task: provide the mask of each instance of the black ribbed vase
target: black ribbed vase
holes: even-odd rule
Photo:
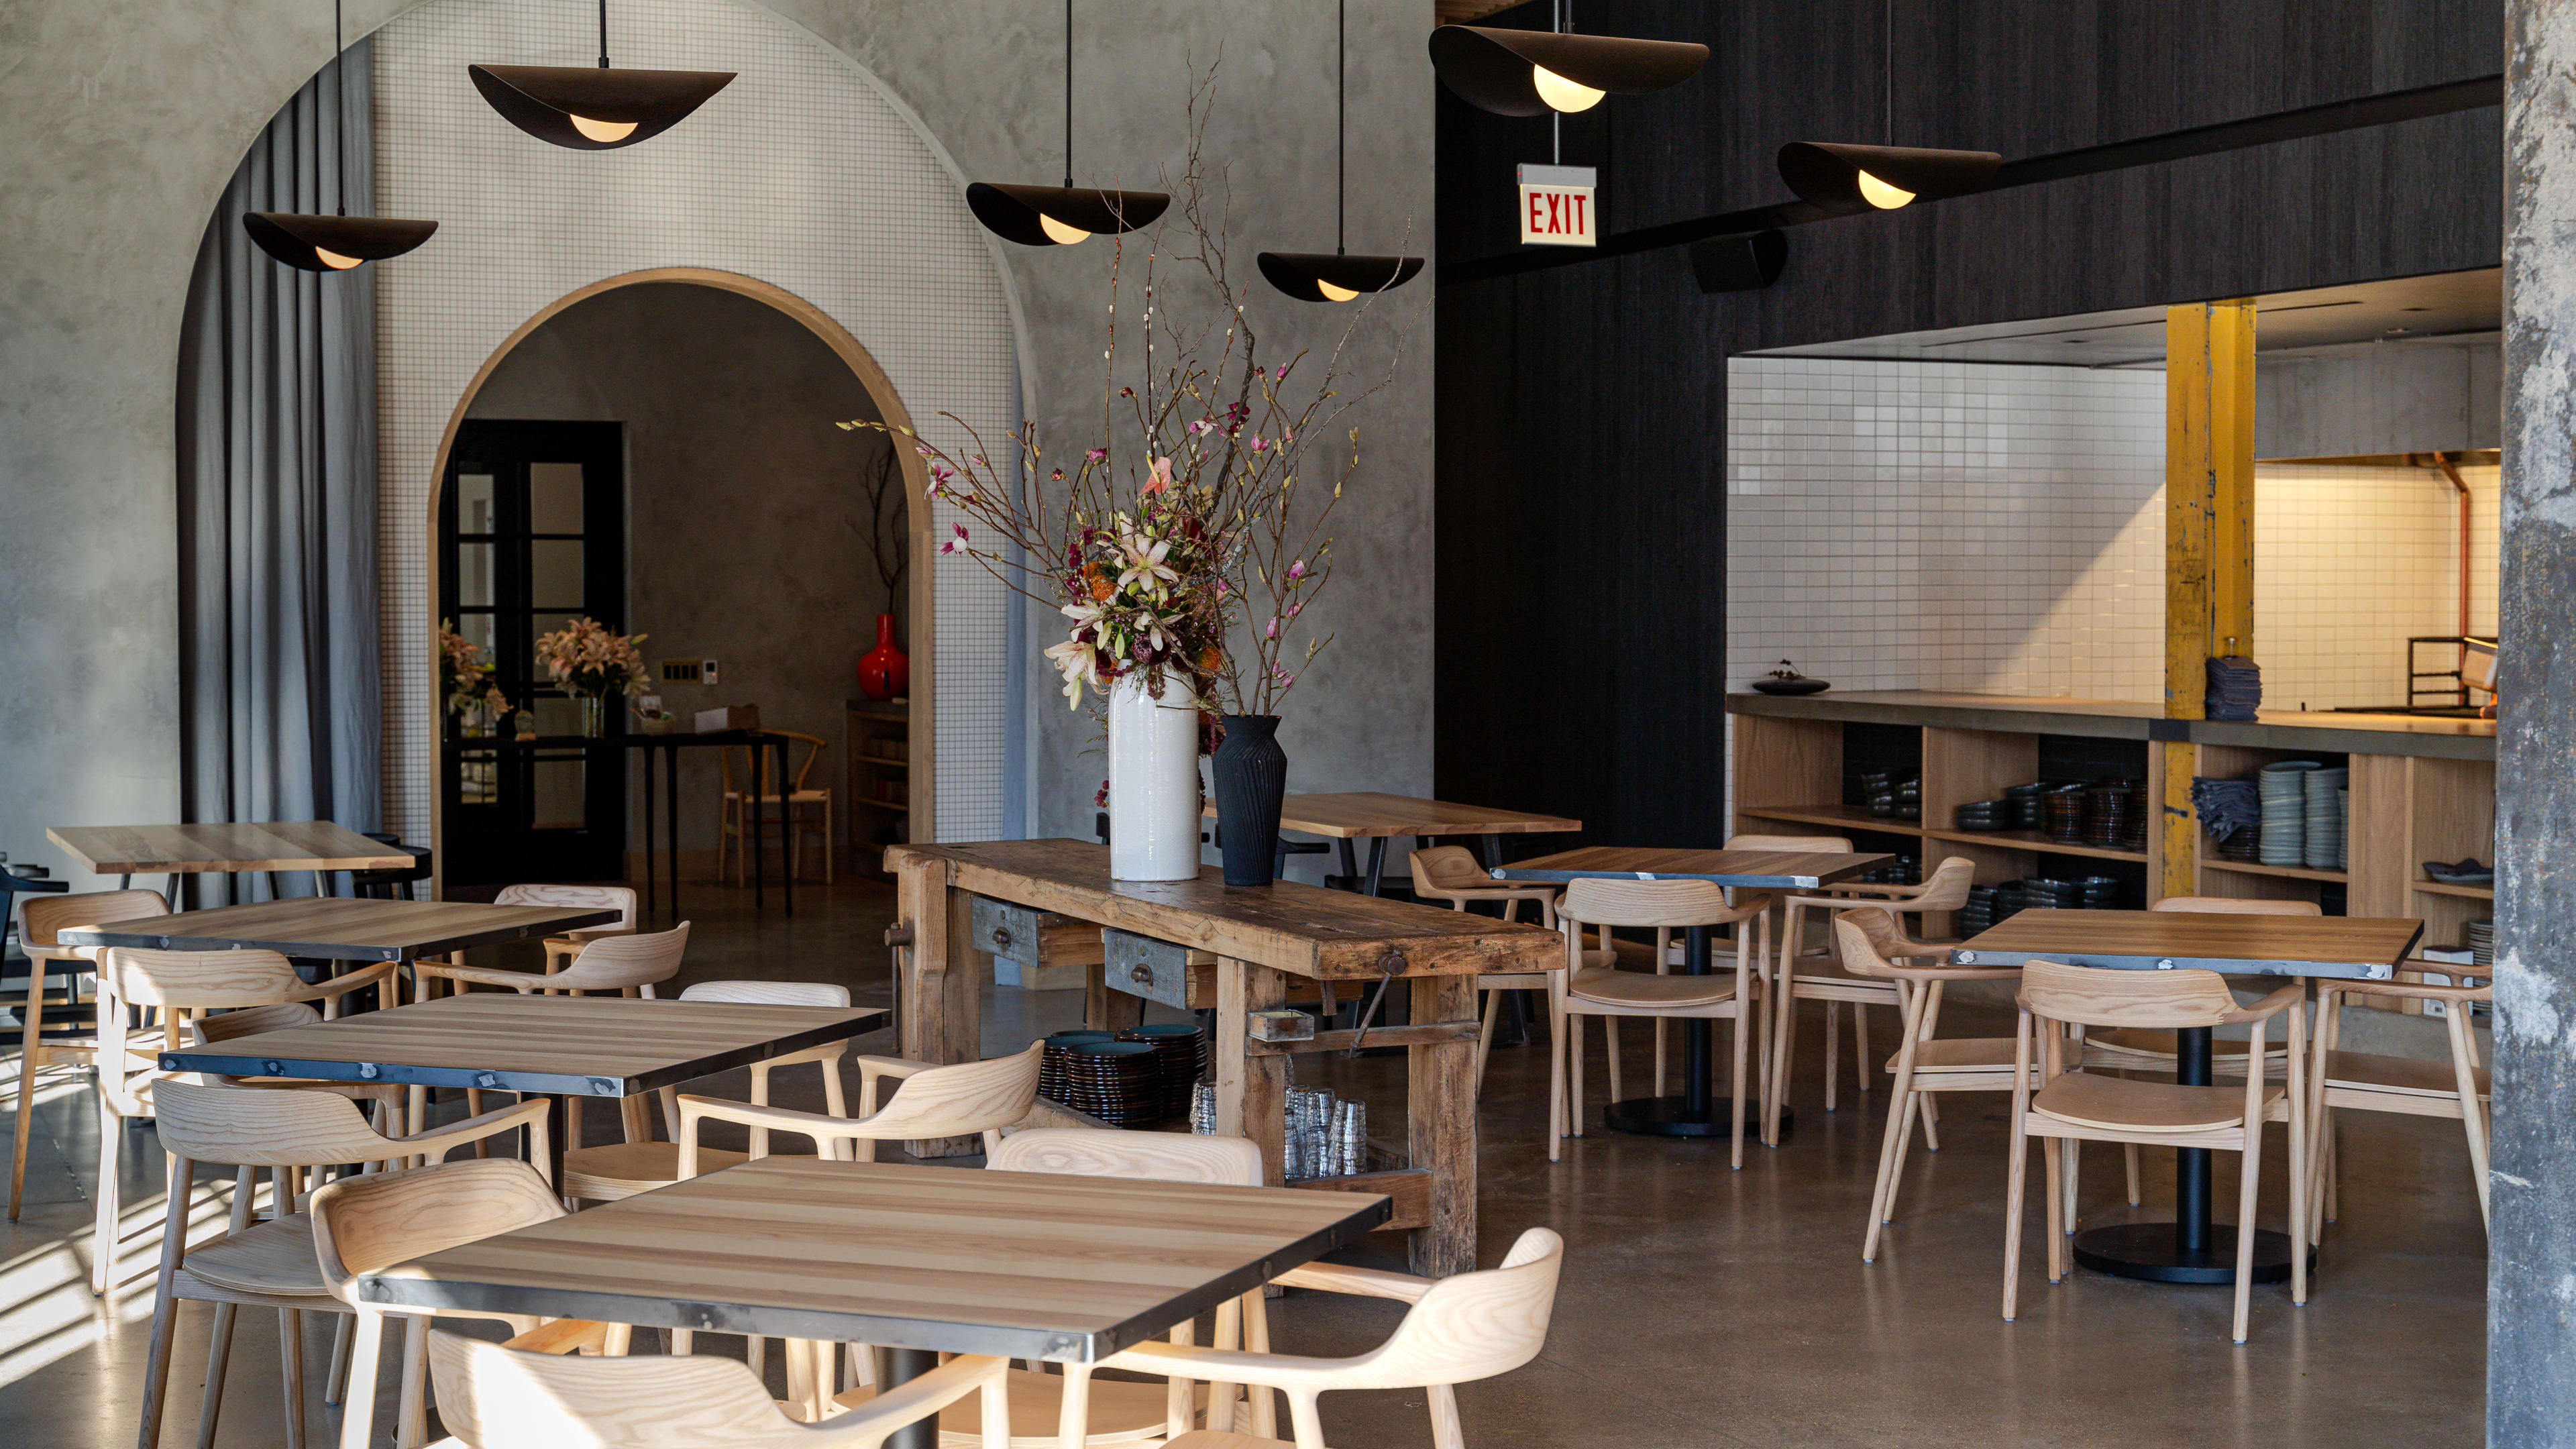
[[[1224,716],[1224,739],[1213,756],[1214,778],[1226,886],[1266,886],[1272,883],[1284,796],[1286,757],[1275,737],[1278,716]]]

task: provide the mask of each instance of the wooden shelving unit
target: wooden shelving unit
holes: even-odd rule
[[[2283,879],[2348,884],[2350,877],[2347,871],[2265,865],[2258,862],[2240,861],[2202,854],[2198,867],[2204,872],[2265,876]]]
[[[874,867],[873,852],[883,845],[906,839],[912,789],[912,756],[909,706],[903,699],[883,702],[856,698],[846,702],[848,831],[852,859]],[[876,798],[879,781],[896,781],[905,798],[899,801]]]
[[[2427,879],[2419,879],[2413,883],[2412,889],[2419,893],[2430,895],[2492,902],[2496,896],[2492,887],[2438,882]]]

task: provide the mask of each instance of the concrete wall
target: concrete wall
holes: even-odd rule
[[[254,135],[330,53],[328,8],[302,0],[0,1],[0,33],[13,60],[0,75],[0,427],[0,654],[24,686],[0,692],[0,850],[61,864],[40,839],[46,824],[174,818],[178,807],[173,469],[174,353],[190,261],[213,202]],[[1334,12],[1243,0],[1142,0],[1078,13],[1075,171],[1093,183],[1151,184],[1156,166],[1179,161],[1188,65],[1225,58],[1211,158],[1230,167],[1241,266],[1262,246],[1317,250],[1331,241]],[[1419,314],[1396,381],[1366,405],[1367,460],[1338,529],[1343,572],[1326,607],[1340,638],[1291,700],[1291,789],[1425,789],[1430,782],[1430,336],[1427,281],[1389,309]],[[1060,169],[1059,11],[1014,0],[782,0],[770,8],[855,58],[912,110],[969,177],[1048,182]],[[1350,17],[1351,232],[1355,248],[1430,250],[1433,79],[1422,47],[1429,14],[1414,0],[1353,0]],[[1025,397],[1041,424],[1072,440],[1093,412],[1105,247],[1038,252],[1004,248],[1030,338]],[[1045,833],[1085,829],[1099,762],[1079,758],[1090,729],[1031,690],[1033,821]],[[1329,345],[1329,311],[1275,298],[1255,287],[1275,336]],[[410,6],[396,0],[352,0],[347,26],[360,35]]]
[[[2497,448],[2502,424],[2500,342],[2493,335],[2457,342],[2316,349],[2309,355],[2258,361],[2257,458],[2332,457]]]
[[[868,518],[858,470],[888,445],[880,435],[843,433],[829,421],[877,415],[865,391],[832,351],[799,322],[753,299],[703,286],[650,284],[615,289],[564,311],[520,343],[476,395],[469,414],[476,418],[617,421],[627,425],[627,629],[648,633],[647,660],[717,658],[719,684],[656,684],[668,707],[683,714],[725,703],[756,702],[767,726],[820,736],[830,742],[808,783],[834,789],[843,782],[843,714],[858,659],[874,645],[874,616],[889,605],[864,539]],[[681,752],[682,847],[710,851],[716,844],[717,765],[710,751]],[[629,841],[640,843],[641,797],[630,801]]]

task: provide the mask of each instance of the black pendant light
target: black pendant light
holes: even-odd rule
[[[1848,215],[1901,208],[1917,200],[1937,200],[1984,190],[2002,162],[1999,153],[1988,152],[1804,142],[1783,145],[1776,160],[1782,180],[1803,200],[1835,214]]]
[[[607,0],[599,0],[599,53],[595,67],[469,65],[469,78],[493,109],[523,132],[554,145],[577,150],[611,150],[640,143],[678,124],[736,77],[734,72],[611,69],[607,51]]]
[[[1260,271],[1276,290],[1294,299],[1318,302],[1349,302],[1363,294],[1381,292],[1403,285],[1419,273],[1424,264],[1422,257],[1347,254],[1344,244],[1346,212],[1346,0],[1337,3],[1337,36],[1336,250],[1333,254],[1261,252],[1256,258]]]
[[[421,245],[437,230],[438,222],[366,216],[351,217],[346,214],[347,172],[346,164],[345,103],[335,96],[334,121],[340,184],[336,215],[254,212],[244,214],[243,227],[255,244],[277,261],[297,269],[319,273],[350,270],[366,262],[402,255]],[[340,0],[334,0],[335,72],[343,56]]]
[[[1006,240],[1029,246],[1072,245],[1096,235],[1130,232],[1152,223],[1164,213],[1171,199],[1164,193],[1074,187],[1071,164],[1072,108],[1072,2],[1065,0],[1065,155],[1062,187],[974,182],[967,187],[966,198],[971,211],[986,229]]]
[[[1514,117],[1584,111],[1609,94],[1643,94],[1668,88],[1689,78],[1705,65],[1709,48],[1697,43],[1450,25],[1436,26],[1429,39],[1429,55],[1442,82],[1463,99],[1490,112]]]

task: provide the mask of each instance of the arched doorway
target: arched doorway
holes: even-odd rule
[[[438,622],[453,617],[471,639],[497,646],[509,694],[533,705],[540,733],[568,733],[564,701],[530,693],[529,635],[563,624],[577,606],[621,632],[648,634],[646,660],[723,660],[720,681],[656,683],[675,712],[753,700],[767,725],[829,740],[813,782],[835,801],[830,830],[802,838],[860,845],[929,833],[934,680],[928,509],[904,509],[898,532],[862,498],[871,474],[896,508],[927,483],[921,457],[881,435],[833,428],[844,417],[872,417],[908,430],[912,418],[883,368],[836,320],[783,288],[733,272],[675,266],[631,272],[576,289],[532,314],[482,363],[450,414],[431,476],[423,633],[435,661]],[[623,875],[634,797],[623,756],[568,754],[504,765],[468,747],[466,768],[443,748],[434,836],[443,879],[471,883]],[[914,673],[908,694],[913,758],[892,803],[866,798],[876,779],[841,781],[841,705],[880,608],[904,617]],[[680,846],[700,861],[715,847],[716,752],[686,751]],[[570,500],[572,522],[529,527],[531,479]],[[497,457],[550,457],[548,438],[565,459],[591,458],[589,528],[583,531],[579,461],[513,467]],[[458,507],[494,507],[514,524],[457,531]],[[444,736],[440,703],[433,698],[429,738]],[[891,599],[883,573],[902,567]]]

